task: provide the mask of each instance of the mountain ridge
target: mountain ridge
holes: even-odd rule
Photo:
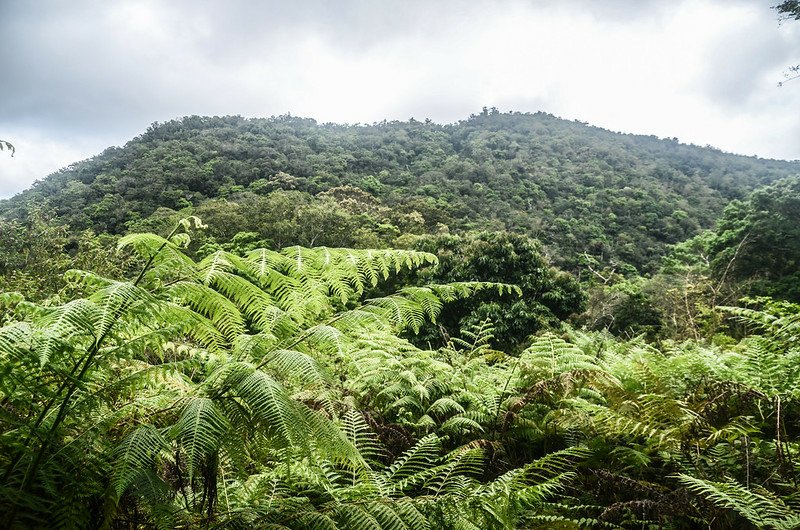
[[[800,161],[785,161],[735,154],[651,136],[616,132],[544,113],[503,113],[491,108],[481,113],[452,124],[438,124],[429,120],[385,121],[369,125],[321,124],[312,119],[289,116],[259,118],[191,116],[154,124],[122,147],[107,148],[100,154],[57,171],[20,194],[0,202],[0,216],[19,216],[31,200],[52,209],[74,228],[119,233],[161,208],[190,210],[210,200],[235,201],[248,196],[291,190],[313,197],[345,185],[366,191],[389,209],[420,213],[426,232],[446,226],[451,230],[502,229],[525,232],[542,240],[562,264],[571,265],[583,251],[613,264],[626,264],[641,270],[650,270],[669,245],[686,239],[713,225],[729,201],[743,198],[756,188],[800,172]]]

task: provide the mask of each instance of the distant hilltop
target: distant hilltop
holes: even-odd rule
[[[192,116],[156,124],[121,148],[110,148],[95,157],[74,164],[39,181],[31,189],[0,203],[0,216],[19,216],[31,200],[52,209],[74,229],[91,228],[99,232],[124,233],[133,221],[145,219],[158,209],[190,210],[216,198],[228,201],[290,190],[312,199],[319,194],[344,186],[361,189],[383,206],[417,213],[426,231],[445,226],[452,231],[486,227],[525,232],[543,241],[555,259],[567,266],[584,251],[646,271],[670,244],[682,241],[711,226],[729,200],[743,197],[757,187],[800,172],[800,163],[728,154],[714,148],[681,144],[675,139],[617,133],[543,113],[502,113],[493,108],[485,111],[454,124],[440,125],[429,120],[387,121],[368,125],[321,124],[311,119],[288,116],[248,119],[237,116],[215,117]]]

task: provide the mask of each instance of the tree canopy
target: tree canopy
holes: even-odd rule
[[[730,199],[742,199],[756,187],[799,172],[799,164],[725,154],[718,150],[681,144],[675,139],[620,134],[543,114],[501,113],[492,108],[459,122],[448,126],[414,120],[345,126],[287,116],[265,119],[194,116],[151,126],[146,132],[125,145],[59,171],[13,199],[0,204],[0,215],[23,218],[26,205],[33,200],[52,210],[73,229],[120,234],[153,216],[175,211],[172,220],[191,214],[205,216],[219,235],[239,223],[276,245],[395,246],[398,234],[508,229],[540,239],[554,263],[575,270],[584,251],[612,267],[653,273],[667,248],[710,227]],[[215,223],[212,218],[216,214],[232,222]],[[333,209],[331,200],[346,207]]]

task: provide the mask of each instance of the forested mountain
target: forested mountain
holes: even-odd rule
[[[500,113],[493,108],[451,125],[415,121],[354,125],[318,124],[313,120],[287,116],[265,119],[194,116],[155,125],[121,148],[110,148],[96,157],[72,165],[40,181],[29,190],[0,204],[0,215],[20,217],[32,200],[52,210],[72,228],[119,234],[139,226],[154,213],[173,222],[178,213],[200,213],[217,231],[238,227],[277,247],[292,244],[346,246],[397,245],[397,235],[479,229],[511,229],[541,240],[554,262],[571,269],[585,252],[603,264],[625,271],[653,272],[668,245],[688,239],[713,224],[731,199],[743,198],[756,187],[800,172],[800,162],[775,161],[735,155],[655,137],[621,134],[543,114]],[[218,239],[228,241],[235,233],[217,233]],[[315,236],[314,224],[325,229]],[[217,216],[231,222],[213,222]]]

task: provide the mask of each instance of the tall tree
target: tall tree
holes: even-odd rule
[[[552,267],[544,256],[540,244],[528,236],[506,232],[481,232],[461,236],[445,235],[424,237],[417,242],[417,249],[438,253],[440,260],[439,267],[424,273],[423,280],[435,282],[468,281],[480,278],[485,280],[518,285],[521,290],[521,297],[503,298],[489,292],[483,293],[463,303],[445,308],[439,321],[451,334],[490,319],[496,327],[495,345],[500,348],[514,350],[523,345],[531,334],[555,325],[573,313],[583,311],[585,296],[575,278]]]
[[[792,177],[756,191],[746,201],[734,201],[725,210],[710,244],[713,272],[720,280],[753,281],[756,292],[796,301],[800,300],[800,226],[800,177]]]

